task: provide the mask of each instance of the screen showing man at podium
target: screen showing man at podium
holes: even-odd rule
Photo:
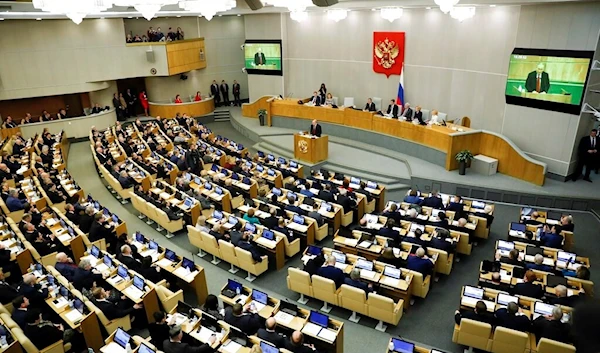
[[[506,88],[507,103],[517,104],[552,110],[561,110],[556,108],[556,104],[574,106],[573,111],[579,111],[583,96],[591,61],[588,52],[538,50],[530,49],[515,49],[510,58]],[[535,100],[539,102],[526,102],[527,100]],[[511,97],[518,97],[517,101]]]

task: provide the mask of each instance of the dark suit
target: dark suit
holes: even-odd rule
[[[426,125],[426,124],[423,120],[423,118],[422,111],[415,111],[415,113],[413,119],[418,121],[420,125]]]
[[[548,266],[541,264],[543,265],[534,264],[530,263],[525,266],[529,269],[532,269],[540,271],[548,272],[552,272],[552,268]]]
[[[496,325],[519,331],[525,332],[529,332],[531,329],[531,322],[527,316],[523,315],[519,315],[509,314],[506,308],[500,308],[495,313],[496,321]]]
[[[207,344],[203,344],[200,346],[191,346],[187,343],[177,342],[172,342],[167,338],[162,344],[163,349],[162,350],[166,353],[209,353],[215,351]]]
[[[214,97],[215,105],[217,105],[220,103],[220,99],[219,86],[215,83],[216,84],[212,84],[210,88],[211,95]]]
[[[76,289],[81,290],[84,288],[89,289],[93,287],[93,283],[96,282],[99,286],[98,282],[102,280],[102,274],[94,274],[91,270],[89,271],[79,268],[77,268],[74,273],[73,281],[73,285]]]
[[[491,281],[484,281],[480,280],[478,285],[488,288],[500,291],[506,292],[510,292],[511,288],[509,284],[501,283],[495,283]]]
[[[76,270],[78,268],[77,265],[70,263],[61,263],[57,262],[55,265],[55,269],[62,275],[70,282],[72,282],[73,281]]]
[[[279,348],[284,347],[285,343],[285,337],[282,335],[276,332],[272,332],[265,330],[267,329],[260,328],[257,333],[257,336],[261,339],[269,342],[274,344],[275,346]]]
[[[316,106],[320,106],[322,104],[321,99],[321,97],[317,95],[318,96],[312,96],[309,101],[308,103],[312,103],[313,104]]]
[[[393,240],[395,244],[399,244],[401,241],[400,233],[398,231],[391,228],[385,227],[383,227],[379,229],[378,235],[389,238]]]
[[[233,90],[234,101],[234,105],[241,106],[241,101],[240,96],[241,88],[239,83],[234,83],[232,88]]]
[[[247,241],[239,241],[237,245],[239,247],[251,253],[253,260],[257,262],[262,262],[262,255],[260,251],[253,245]]]
[[[129,314],[133,313],[134,309],[132,306],[128,308],[122,308],[118,305],[108,301],[103,300],[95,302],[96,306],[102,311],[108,320],[112,320],[124,317]]]
[[[254,61],[255,65],[265,65],[266,63],[266,58],[263,52],[256,52],[254,56]]]
[[[89,232],[94,221],[94,217],[86,214],[83,214],[80,219],[79,226],[80,230],[85,233],[89,233]]]
[[[23,284],[19,288],[19,293],[29,299],[31,307],[41,308],[45,306],[45,300],[48,296],[48,289],[46,288],[42,289],[40,285],[36,284],[32,286],[27,285]]]
[[[393,119],[398,117],[398,112],[399,108],[398,105],[394,104],[395,105],[390,104],[387,109],[386,112],[387,115],[392,114]]]
[[[27,325],[27,320],[28,312],[25,308],[25,310],[17,308],[14,308],[13,312],[11,316],[11,317],[15,323],[17,323],[23,330]]]
[[[411,108],[407,108],[402,114],[402,117],[405,117],[407,121],[411,121],[412,120],[413,110]]]
[[[330,192],[324,190],[320,190],[318,194],[318,198],[326,202],[332,202],[334,201],[333,194]]]
[[[272,216],[269,217],[261,220],[261,224],[267,228],[269,229],[273,229],[278,226],[278,221],[280,220],[276,217]]]
[[[118,255],[118,260],[124,264],[128,269],[138,272],[141,268],[141,263],[137,260],[131,256],[127,256],[121,255],[119,257]]]
[[[569,337],[569,332],[570,328],[568,324],[565,324],[559,321],[553,320],[549,320],[542,316],[541,316],[533,321],[533,331],[535,334],[538,342],[541,338],[545,338],[561,342],[566,343],[570,342]]]
[[[345,278],[344,283],[345,284],[356,288],[361,289],[367,294],[371,292],[372,292],[372,288],[369,288],[367,284],[359,280],[353,280],[350,278]]]
[[[595,137],[595,145],[594,145],[590,136],[585,136],[581,138],[578,147],[578,161],[576,170],[573,176],[574,180],[582,174],[584,166],[586,167],[585,178],[589,178],[590,173],[591,169],[597,168],[598,158],[598,153],[588,153],[589,150],[598,150],[599,137]]]
[[[356,204],[350,197],[341,195],[338,195],[336,199],[336,203],[343,207],[345,213],[352,211],[352,209]]]
[[[328,265],[329,266],[322,267],[318,269],[316,274],[322,277],[330,279],[334,281],[336,285],[336,288],[338,288],[343,284],[345,280],[345,276],[342,270],[334,266]]]
[[[454,245],[446,240],[433,237],[429,243],[429,247],[445,251],[450,255],[450,254],[454,253]]]
[[[375,103],[371,102],[373,103],[366,103],[364,110],[370,111],[373,112],[377,111],[376,108]]]
[[[229,105],[229,87],[227,83],[222,83],[220,86],[220,90],[223,101],[225,105]]]
[[[455,324],[460,325],[461,318],[464,318],[482,322],[487,323],[493,326],[495,325],[495,320],[494,315],[488,312],[481,313],[477,313],[473,310],[467,310],[460,313],[455,314]]]
[[[571,295],[573,296],[550,298],[549,297],[547,301],[551,304],[556,305],[567,306],[572,308],[575,307],[580,300],[583,299],[582,296],[578,295]]]
[[[422,273],[424,277],[431,274],[434,266],[432,262],[428,259],[424,258],[420,258],[416,256],[410,255],[407,260],[407,268],[414,271]]]
[[[520,283],[515,285],[513,289],[513,294],[526,296],[532,298],[541,299],[544,294],[543,288],[539,285],[527,282],[523,282],[525,283]]]
[[[249,335],[255,334],[259,328],[261,324],[260,317],[256,314],[250,314],[246,313],[239,316],[233,315],[231,307],[228,307],[225,312],[224,321],[231,325],[235,326],[243,332]]]
[[[163,342],[169,339],[169,334],[170,326],[165,323],[150,323],[148,326],[148,330],[150,335],[151,343],[156,346],[159,350],[163,350]]]
[[[547,233],[543,232],[540,237],[540,245],[552,248],[561,249],[562,247],[563,238],[560,234],[552,233]]]
[[[0,303],[5,304],[9,303],[14,299],[19,296],[19,292],[18,292],[17,288],[9,284],[4,281],[0,281]]]
[[[322,128],[321,128],[320,124],[318,124],[315,126],[314,127],[311,123],[309,130],[309,133],[318,137],[321,137],[322,132]]]
[[[54,343],[63,339],[63,332],[53,325],[42,324],[40,325],[30,325],[28,323],[24,329],[24,334],[29,338],[36,348],[43,349]]]
[[[525,89],[529,92],[537,91],[539,93],[544,92],[548,93],[550,86],[550,82],[548,73],[544,72],[541,73],[539,91],[537,85],[537,75],[538,75],[537,71],[533,71],[528,74],[525,84]]]
[[[429,197],[427,197],[423,199],[421,206],[425,206],[430,207],[436,209],[443,209],[443,203],[441,198],[433,196]]]

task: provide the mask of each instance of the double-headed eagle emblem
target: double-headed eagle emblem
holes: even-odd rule
[[[375,45],[374,50],[374,56],[378,64],[385,69],[389,69],[395,64],[395,60],[398,56],[400,52],[399,46],[394,40],[390,41],[387,37],[384,41],[380,41]]]

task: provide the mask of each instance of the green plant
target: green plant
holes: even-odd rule
[[[267,114],[267,110],[265,109],[259,109],[257,113],[259,118],[265,118]]]
[[[465,163],[473,159],[474,157],[470,150],[463,150],[456,154],[455,159],[459,162],[465,162]]]

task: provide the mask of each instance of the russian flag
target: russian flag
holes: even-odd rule
[[[399,84],[396,104],[400,106],[401,107],[403,106],[405,101],[404,100],[404,69],[402,64],[399,82]]]

